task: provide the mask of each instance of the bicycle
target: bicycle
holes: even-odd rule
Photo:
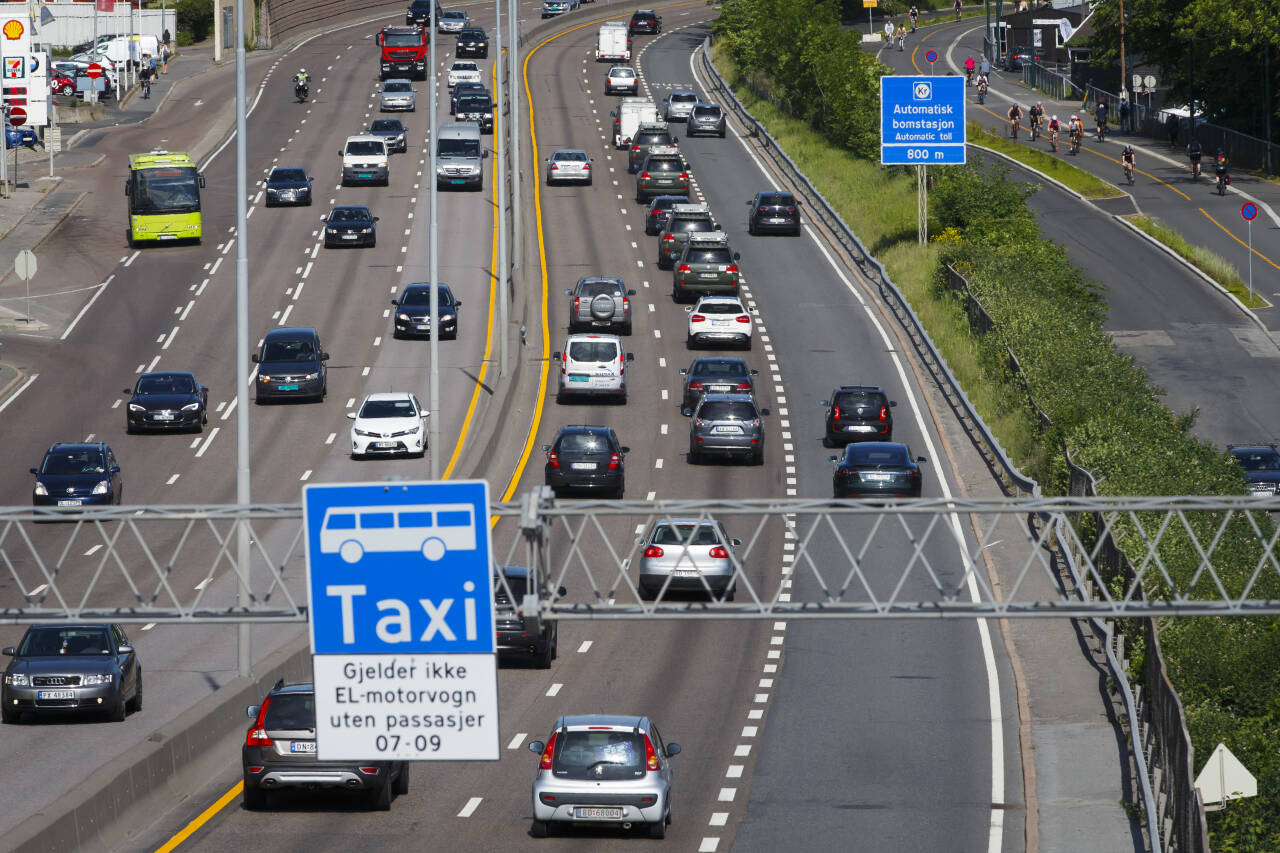
[[[1201,174],[1201,162],[1199,158],[1195,158],[1191,160],[1191,168],[1194,182],[1198,181]]]
[[[1216,188],[1219,195],[1224,196],[1230,182],[1228,174],[1224,170],[1217,173],[1217,183]]]
[[[1072,155],[1077,155],[1080,148],[1082,134],[1078,131],[1072,131],[1070,137],[1070,145],[1069,150]]]
[[[1014,118],[1010,120],[1011,128],[1011,136],[1015,141],[1018,137],[1019,123],[1019,119]]]
[[[1134,169],[1133,164],[1123,161],[1122,166],[1128,185],[1132,186],[1134,183],[1134,175],[1133,173]]]
[[[151,81],[149,75],[141,79],[142,98],[149,99],[151,92]]]
[[[1058,131],[1051,129],[1048,135],[1052,151],[1055,152],[1058,150],[1057,145],[1058,135]]]
[[[972,81],[974,70],[971,68],[966,68],[965,71],[966,86],[972,85]]]
[[[1041,120],[1039,116],[1032,117],[1030,130],[1031,134],[1031,141],[1034,143],[1041,134],[1040,131]]]
[[[1104,142],[1107,131],[1107,127],[1105,123],[1099,123],[1096,130],[1097,140],[1100,142]]]

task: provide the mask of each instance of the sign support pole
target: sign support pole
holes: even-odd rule
[[[918,191],[917,195],[918,207],[918,236],[919,244],[923,246],[927,244],[927,166],[922,164],[917,166]]]
[[[7,133],[0,133],[0,197],[9,197],[7,169],[7,160],[8,138]],[[7,106],[4,101],[3,90],[3,83],[0,81],[0,110],[7,118]],[[0,68],[3,68],[3,38],[0,38]]]
[[[236,234],[237,238],[236,275],[236,373],[247,369],[249,362],[248,320],[249,314],[249,282],[247,248],[247,121],[245,29],[244,0],[235,0],[236,134]],[[250,437],[250,416],[249,385],[245,378],[237,380],[238,395],[246,397],[237,412],[237,474],[236,483],[237,503],[243,512],[251,502]],[[238,572],[237,605],[246,609],[251,603],[250,577],[251,547],[247,517],[241,517],[237,530],[237,564]],[[252,654],[250,624],[243,622],[238,626],[238,674],[245,677],[252,675]]]
[[[1251,303],[1254,297],[1254,292],[1252,270],[1253,266],[1252,259],[1253,250],[1252,249],[1252,219],[1247,220],[1248,225],[1247,229],[1248,243],[1248,275],[1250,298]]]
[[[502,117],[503,91],[506,82],[503,78],[502,67],[502,0],[495,0],[495,13],[496,65],[495,74],[494,139],[496,143],[496,176],[498,191],[498,220],[499,260],[497,272],[499,366],[499,376],[506,376],[508,369],[507,339],[508,335],[508,293],[507,284],[509,272],[506,208],[506,179],[507,171],[505,159],[506,150]]]
[[[430,185],[429,199],[430,219],[429,242],[429,310],[431,317],[431,332],[429,344],[429,408],[428,433],[431,480],[439,480],[441,471],[440,460],[444,450],[440,445],[441,421],[439,383],[439,349],[440,325],[438,284],[438,240],[437,111],[437,91],[439,71],[435,11],[433,5],[429,19],[429,53],[431,72],[429,80],[429,102],[430,114],[429,129],[430,151],[429,175]]]

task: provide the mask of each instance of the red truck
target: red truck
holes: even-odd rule
[[[411,76],[424,81],[427,75],[427,56],[429,44],[428,34],[425,29],[417,26],[386,26],[379,33],[377,39],[381,52],[380,70],[381,78]]]

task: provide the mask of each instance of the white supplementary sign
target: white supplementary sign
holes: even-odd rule
[[[316,705],[316,733],[320,760],[498,760],[499,752],[496,656],[479,654],[437,655],[315,655],[313,664]]]
[[[1205,805],[1221,803],[1234,799],[1257,796],[1257,780],[1223,743],[1219,743],[1195,780],[1194,786],[1199,789]]]

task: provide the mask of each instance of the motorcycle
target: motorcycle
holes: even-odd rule
[[[295,96],[298,102],[302,103],[306,101],[309,95],[309,87],[307,83],[297,83],[295,86]]]

